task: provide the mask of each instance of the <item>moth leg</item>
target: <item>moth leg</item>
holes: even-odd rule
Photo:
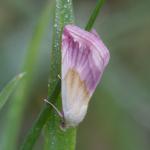
[[[62,120],[60,126],[59,126],[61,130],[65,132],[67,128],[66,129],[66,124],[64,120]]]
[[[45,102],[51,106],[52,106],[53,110],[54,109],[61,119],[60,129],[63,131],[66,131],[66,125],[64,115],[64,113],[58,110],[55,105],[50,102],[46,99],[44,99],[44,103]]]
[[[44,99],[44,103],[45,102],[50,105],[52,106],[52,107],[60,117],[60,118],[64,118],[64,117],[63,113],[58,110],[58,108],[56,108],[56,106],[46,99]]]
[[[58,74],[58,78],[61,80],[62,80],[60,74]]]

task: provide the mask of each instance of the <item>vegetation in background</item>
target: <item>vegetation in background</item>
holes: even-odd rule
[[[149,46],[149,32],[148,28],[150,24],[149,17],[149,0],[139,1],[132,0],[124,1],[110,1],[107,1],[100,18],[96,22],[95,27],[99,32],[102,38],[109,47],[111,54],[111,61],[107,72],[105,72],[100,88],[98,88],[96,93],[91,101],[87,116],[85,120],[80,126],[78,130],[77,146],[77,150],[84,149],[88,150],[92,149],[127,150],[131,149],[134,150],[148,150],[150,146],[148,142],[150,117],[149,116],[150,113],[149,108],[150,104],[149,83]],[[12,148],[16,149],[17,145],[19,146],[25,135],[20,128],[21,126],[30,129],[31,125],[31,114],[38,113],[37,107],[39,108],[38,103],[34,104],[39,100],[39,105],[43,106],[42,98],[45,94],[38,90],[43,84],[41,79],[46,78],[45,72],[50,68],[41,67],[40,72],[38,72],[38,83],[33,83],[33,79],[37,74],[32,74],[32,68],[37,67],[37,55],[41,54],[38,49],[42,51],[42,63],[49,64],[49,50],[51,43],[42,40],[45,35],[44,31],[51,27],[47,24],[51,20],[50,17],[53,13],[51,4],[48,5],[44,2],[21,2],[13,0],[14,1],[1,2],[2,12],[0,16],[0,31],[2,31],[0,37],[2,40],[0,55],[0,69],[1,67],[0,81],[6,80],[18,72],[16,69],[21,60],[24,60],[23,56],[18,55],[25,49],[26,39],[31,36],[29,32],[27,32],[31,27],[32,23],[39,17],[38,13],[42,6],[47,5],[47,7],[43,9],[48,11],[42,15],[43,20],[39,19],[38,28],[29,47],[29,51],[36,51],[32,54],[28,53],[25,63],[21,70],[31,72],[25,76],[26,79],[21,84],[27,81],[29,84],[25,85],[25,88],[22,92],[20,85],[15,88],[19,94],[23,96],[22,102],[16,94],[12,96],[10,101],[8,101],[9,104],[1,109],[0,119],[1,125],[0,132],[4,134],[0,134],[0,149],[4,148],[8,150]],[[46,105],[44,105],[48,119],[47,123],[42,132],[42,136],[44,140],[44,144],[41,144],[42,140],[40,138],[36,145],[36,149],[41,149],[40,145],[44,145],[44,148],[47,149],[51,146],[53,146],[48,137],[51,136],[51,130],[59,124],[59,119],[56,115],[54,118],[55,122],[52,127],[50,114],[54,114],[53,110]],[[95,1],[87,0],[89,1],[82,0],[84,1],[74,1],[74,5],[75,15],[80,25],[84,27],[88,15],[84,14],[90,14],[91,10],[95,5]],[[55,94],[58,95],[57,91],[52,95],[47,98],[56,101]],[[35,142],[37,138],[36,133],[30,140]],[[31,101],[33,99],[26,110],[25,106],[27,101]],[[20,29],[25,24],[25,30]],[[4,69],[8,67],[9,73]],[[38,95],[36,100],[33,95]],[[39,133],[38,128],[36,128],[36,132]],[[58,130],[53,130],[54,134]],[[59,95],[57,100],[60,101]],[[6,124],[3,128],[4,121]],[[22,115],[24,111],[26,115]],[[40,47],[40,42],[43,45]],[[21,138],[18,142],[19,136]],[[19,32],[21,32],[21,37]],[[20,44],[22,48],[19,47]]]

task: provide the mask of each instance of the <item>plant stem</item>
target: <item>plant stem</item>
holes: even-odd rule
[[[56,0],[55,14],[55,18],[53,32],[53,45],[52,47],[50,61],[51,61],[50,65],[50,69],[49,90],[48,89],[49,93],[47,94],[50,94],[53,87],[56,83],[58,79],[58,74],[60,74],[61,70],[61,45],[62,31],[65,25],[73,23],[73,17],[72,4],[72,0]],[[65,132],[60,129],[60,118],[56,115],[54,110],[49,114],[50,116],[45,126],[45,145],[44,149],[47,150],[53,150],[66,149],[73,150],[75,149],[76,135],[76,129],[74,128],[70,129]],[[48,99],[50,100],[59,108],[61,108],[61,98],[57,98],[59,99]]]
[[[35,123],[26,137],[25,141],[24,142],[21,147],[22,150],[31,150],[33,146],[36,141],[37,137],[38,137],[40,132],[47,120],[50,116],[49,113],[50,115],[51,109],[47,106],[49,105],[45,105],[43,109],[41,111],[35,122]],[[49,97],[50,99],[57,98],[60,92],[60,84],[61,84],[59,80],[56,86],[55,87],[53,92],[52,90],[52,95]]]
[[[8,110],[8,112],[6,118],[6,122],[5,129],[3,133],[3,138],[0,147],[0,149],[5,150],[16,150],[17,148],[17,143],[21,125],[22,120],[23,116],[23,112],[27,102],[28,98],[28,93],[30,89],[34,74],[34,69],[37,63],[37,59],[39,55],[39,48],[45,32],[46,30],[46,26],[48,26],[50,14],[51,5],[49,5],[48,8],[44,9],[44,11],[41,16],[30,43],[27,51],[27,55],[25,58],[25,62],[23,68],[22,66],[22,71],[27,73],[26,76],[19,86],[17,90],[12,98],[11,104]]]
[[[92,15],[91,15],[85,28],[85,30],[90,31],[92,28],[99,13],[101,9],[101,8],[103,5],[105,1],[106,0],[99,0],[95,8],[92,13]]]

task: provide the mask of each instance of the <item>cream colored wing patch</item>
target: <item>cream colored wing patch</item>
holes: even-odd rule
[[[79,75],[74,69],[70,69],[66,75],[66,76],[62,82],[62,86],[63,92],[62,90],[63,106],[64,116],[68,127],[69,126],[75,126],[80,122],[82,121],[86,113],[89,100],[90,99],[89,94],[86,88],[85,82],[81,80]]]

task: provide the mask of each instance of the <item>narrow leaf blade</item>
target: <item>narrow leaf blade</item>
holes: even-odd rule
[[[0,93],[0,109],[4,106],[7,101],[12,93],[16,88],[19,83],[23,77],[24,77],[25,73],[20,73],[20,74],[13,78],[3,89]]]
[[[103,5],[105,1],[106,0],[99,0],[96,6],[91,15],[85,28],[85,30],[90,31],[93,26],[98,15],[101,9],[101,8]]]
[[[73,16],[72,0],[56,0],[55,15],[54,27],[53,32],[53,43],[51,52],[51,56],[50,61],[51,61],[50,68],[50,73],[48,94],[50,97],[51,93],[51,92],[59,80],[57,76],[60,74],[61,70],[61,42],[62,32],[65,25],[74,23]],[[59,117],[55,115],[55,111],[52,110],[49,115],[50,117],[45,126],[45,141],[44,150],[49,150],[49,149],[53,150],[58,149],[66,149],[73,150],[75,149],[76,137],[76,129],[74,128],[70,129],[65,132],[61,131],[59,127],[60,125],[60,119]],[[61,109],[61,101],[60,96],[57,100],[57,98],[49,99],[52,103],[56,103],[54,104]]]

